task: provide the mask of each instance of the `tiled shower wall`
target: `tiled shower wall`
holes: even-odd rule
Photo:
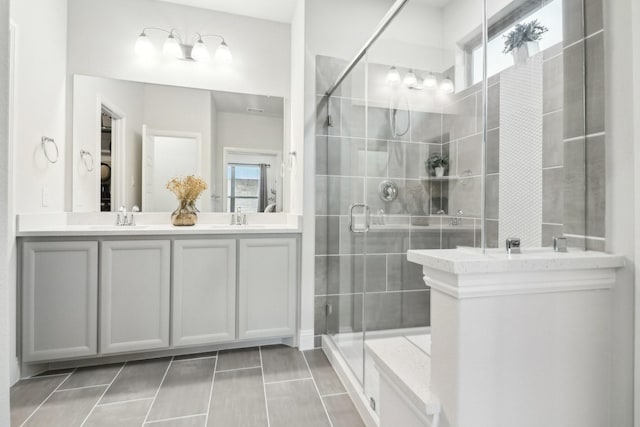
[[[605,239],[605,191],[606,175],[605,170],[604,49],[603,5],[601,0],[564,0],[564,32],[563,65],[564,74],[563,137],[564,165],[564,233],[571,237],[572,243],[583,246],[586,242],[587,249],[604,250]]]
[[[410,128],[404,136],[394,136],[391,130],[389,108],[371,94],[376,91],[370,87],[368,105],[363,101],[365,88],[353,86],[366,80],[357,74],[345,82],[330,99],[323,94],[346,64],[338,59],[319,56],[316,60],[317,80],[316,169],[316,247],[315,334],[362,331],[364,320],[367,331],[429,326],[430,294],[423,281],[420,267],[407,261],[405,252],[410,249],[434,249],[464,246],[479,246],[481,165],[477,157],[482,143],[480,89],[447,99],[429,99],[422,105],[411,105],[409,126],[406,107],[398,109],[398,128]],[[427,180],[425,162],[434,151],[448,153],[451,159],[448,175],[456,175],[459,169],[465,171],[465,179],[447,182]],[[372,212],[372,229],[365,235],[351,234],[348,229],[348,206],[357,202],[367,202]],[[389,203],[378,197],[378,185],[387,179],[398,185],[398,199]],[[369,76],[385,74],[389,66],[368,63]],[[452,225],[450,213],[463,218],[459,224]],[[332,123],[328,123],[327,109],[331,111]]]

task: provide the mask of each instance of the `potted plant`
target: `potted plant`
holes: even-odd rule
[[[548,28],[539,23],[536,19],[528,23],[517,24],[514,29],[505,36],[505,47],[503,51],[506,54],[511,53],[514,57],[514,63],[519,64],[524,62],[531,56],[540,52],[538,41],[542,38],[542,35],[548,31]]]
[[[427,171],[433,169],[436,177],[443,177],[444,175],[445,169],[448,165],[449,160],[447,156],[439,153],[433,153],[425,163],[427,167]]]

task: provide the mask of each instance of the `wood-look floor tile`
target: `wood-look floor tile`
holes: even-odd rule
[[[161,358],[127,363],[99,403],[112,403],[145,398],[154,397],[160,385],[164,375],[170,362],[170,358]]]
[[[309,365],[313,377],[315,381],[321,396],[346,392],[345,388],[333,369],[322,349],[312,349],[304,352],[304,355]]]
[[[260,367],[260,357],[259,350],[256,346],[252,348],[230,350],[223,350],[218,353],[218,363],[216,369],[218,371],[245,368]]]
[[[268,425],[264,393],[264,389],[261,368],[245,369],[222,372],[216,372],[213,385],[213,390],[209,412],[208,427],[256,427]]]
[[[212,381],[216,362],[215,358],[205,358],[203,359],[193,359],[178,361],[172,363],[163,382],[153,405],[147,421],[161,420],[206,413],[208,408]]]
[[[145,424],[145,427],[205,427],[206,421],[206,415],[201,415],[199,416],[184,418],[166,420],[148,423]]]
[[[262,347],[262,358],[265,381],[266,383],[278,381],[282,381],[307,378],[312,377],[302,354],[298,349],[282,345],[275,346]]]
[[[97,405],[83,426],[84,427],[111,427],[115,426],[122,427],[140,427],[144,422],[149,409],[154,399],[150,398],[149,399],[105,405]]]
[[[73,372],[64,383],[60,386],[59,390],[63,390],[81,387],[100,385],[110,384],[120,370],[123,364],[121,363],[115,364],[103,365],[90,367],[80,368]]]
[[[47,427],[56,426],[73,427],[80,426],[89,414],[106,389],[106,386],[98,386],[79,389],[62,391],[55,392],[27,421],[24,425],[26,427]]]
[[[365,427],[365,425],[361,418],[348,394],[340,394],[342,395],[327,396],[322,398],[332,423],[334,427]]]
[[[303,380],[281,382],[266,384],[266,394],[269,412],[270,427],[329,427],[330,423],[325,412],[321,399],[316,390],[313,380],[309,379]]]
[[[38,377],[20,381],[10,388],[11,426],[20,426],[33,412],[66,378],[66,376],[52,376],[48,377]]]

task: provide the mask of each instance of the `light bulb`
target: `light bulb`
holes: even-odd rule
[[[199,39],[194,45],[191,52],[191,58],[199,62],[207,62],[210,58],[210,54],[202,39]]]
[[[427,89],[433,90],[437,88],[438,86],[438,82],[436,76],[431,73],[425,77],[423,82],[423,86]]]
[[[172,32],[167,38],[163,46],[163,54],[171,58],[177,59],[182,57],[182,50],[180,44],[174,36]]]
[[[222,41],[222,42],[217,49],[215,55],[215,60],[221,63],[226,64],[231,64],[232,62],[232,55],[230,50],[226,42]]]
[[[417,86],[417,79],[415,74],[412,69],[410,69],[405,76],[403,80],[404,85],[409,88],[413,88]]]
[[[139,35],[139,36],[136,42],[135,47],[135,51],[138,56],[145,57],[152,55],[154,52],[154,48],[152,43],[149,38],[144,31]]]
[[[447,78],[445,78],[440,84],[440,90],[443,92],[447,94],[451,94],[455,91],[455,87],[454,83],[451,79]]]
[[[392,85],[396,85],[396,84],[400,83],[401,80],[400,75],[398,71],[395,66],[392,66],[387,73],[386,80],[387,84]]]

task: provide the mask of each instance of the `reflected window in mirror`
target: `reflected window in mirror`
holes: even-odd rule
[[[234,212],[239,208],[244,212],[258,212],[260,191],[261,184],[264,185],[260,178],[260,165],[240,164],[229,164],[227,168],[228,192],[228,212]]]
[[[235,212],[238,207],[244,212],[274,212],[278,210],[279,196],[277,189],[281,178],[281,156],[280,152],[260,151],[248,149],[226,148],[225,151],[225,182],[224,186],[225,194],[225,212]]]

